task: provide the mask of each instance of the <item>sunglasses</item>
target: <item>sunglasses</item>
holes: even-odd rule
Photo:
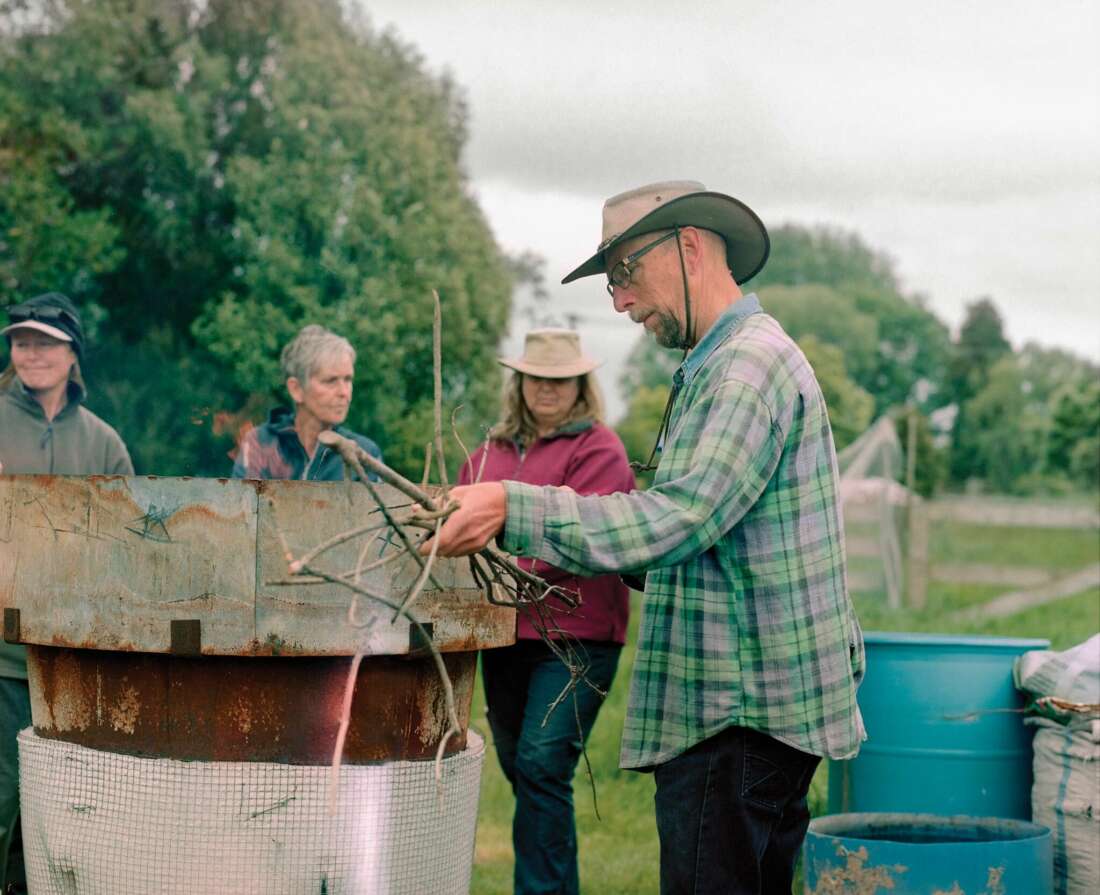
[[[81,322],[67,309],[47,305],[35,306],[24,304],[10,306],[7,310],[10,323],[15,324],[30,321],[46,323],[62,320],[68,321],[72,325],[79,328]]]
[[[629,287],[632,281],[632,275],[642,257],[650,251],[668,240],[678,236],[678,228],[647,244],[619,261],[608,273],[608,280],[606,287],[608,294],[614,297],[613,289],[617,287],[623,289]]]

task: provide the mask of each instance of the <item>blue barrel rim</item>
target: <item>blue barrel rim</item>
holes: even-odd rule
[[[908,632],[864,631],[863,636],[865,645],[892,645],[907,646],[916,645],[989,648],[1023,650],[1048,649],[1051,644],[1048,638],[1015,638],[987,635]]]
[[[1013,835],[985,840],[966,840],[950,842],[953,846],[982,845],[994,842],[1025,842],[1051,838],[1052,834],[1049,827],[1026,820],[1005,817],[962,815],[943,815],[927,813],[901,812],[850,812],[825,815],[811,819],[807,835],[813,834],[817,836],[873,843],[889,842],[897,845],[923,847],[929,845],[920,841],[866,836],[853,829],[857,823],[864,828],[876,824],[884,826],[908,824],[932,827],[963,826],[967,825],[1009,832]]]

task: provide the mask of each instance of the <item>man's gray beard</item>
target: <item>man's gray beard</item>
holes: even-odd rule
[[[654,337],[660,346],[671,349],[685,350],[691,347],[682,331],[680,321],[671,314],[663,312],[657,312],[659,323]]]

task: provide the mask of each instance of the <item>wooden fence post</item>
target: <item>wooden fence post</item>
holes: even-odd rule
[[[929,569],[928,544],[928,514],[925,501],[913,492],[908,495],[906,571],[906,604],[913,609],[922,609],[926,607]]]

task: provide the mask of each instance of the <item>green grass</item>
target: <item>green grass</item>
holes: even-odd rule
[[[619,741],[625,710],[640,608],[635,600],[628,639],[614,684],[592,730],[586,749],[596,785],[596,804],[582,759],[574,784],[582,890],[610,895],[645,895],[657,892],[658,845],[653,808],[653,776],[618,768]],[[490,746],[483,771],[472,887],[472,895],[505,895],[512,892],[513,855],[511,846],[512,794]],[[471,716],[479,733],[491,744],[479,674]]]
[[[940,563],[974,563],[1042,567],[1068,572],[1100,560],[1100,543],[1096,530],[1078,529],[1034,528],[972,525],[947,521],[931,523],[929,551],[933,561]]]
[[[617,768],[619,738],[624,714],[639,612],[635,604],[629,638],[614,686],[589,739],[588,752],[597,786],[600,819],[596,818],[590,788],[582,765],[574,783],[582,891],[604,895],[657,895],[658,847],[653,810],[653,783],[651,775],[622,771]],[[936,632],[1048,638],[1056,650],[1075,645],[1100,630],[1100,590],[1095,589],[1005,618],[952,623],[944,621],[951,612],[993,599],[1008,588],[982,585],[956,585],[932,582],[924,611],[888,610],[882,597],[857,593],[855,599],[863,630]],[[933,529],[930,546],[933,561],[1045,566],[1068,571],[1098,560],[1097,532],[988,528],[969,525],[939,524]],[[513,800],[490,745],[487,751],[482,786],[472,887],[473,895],[506,895],[512,891],[511,821]],[[825,812],[827,771],[823,764],[810,787],[810,807],[815,816]],[[479,680],[471,723],[490,741]]]

